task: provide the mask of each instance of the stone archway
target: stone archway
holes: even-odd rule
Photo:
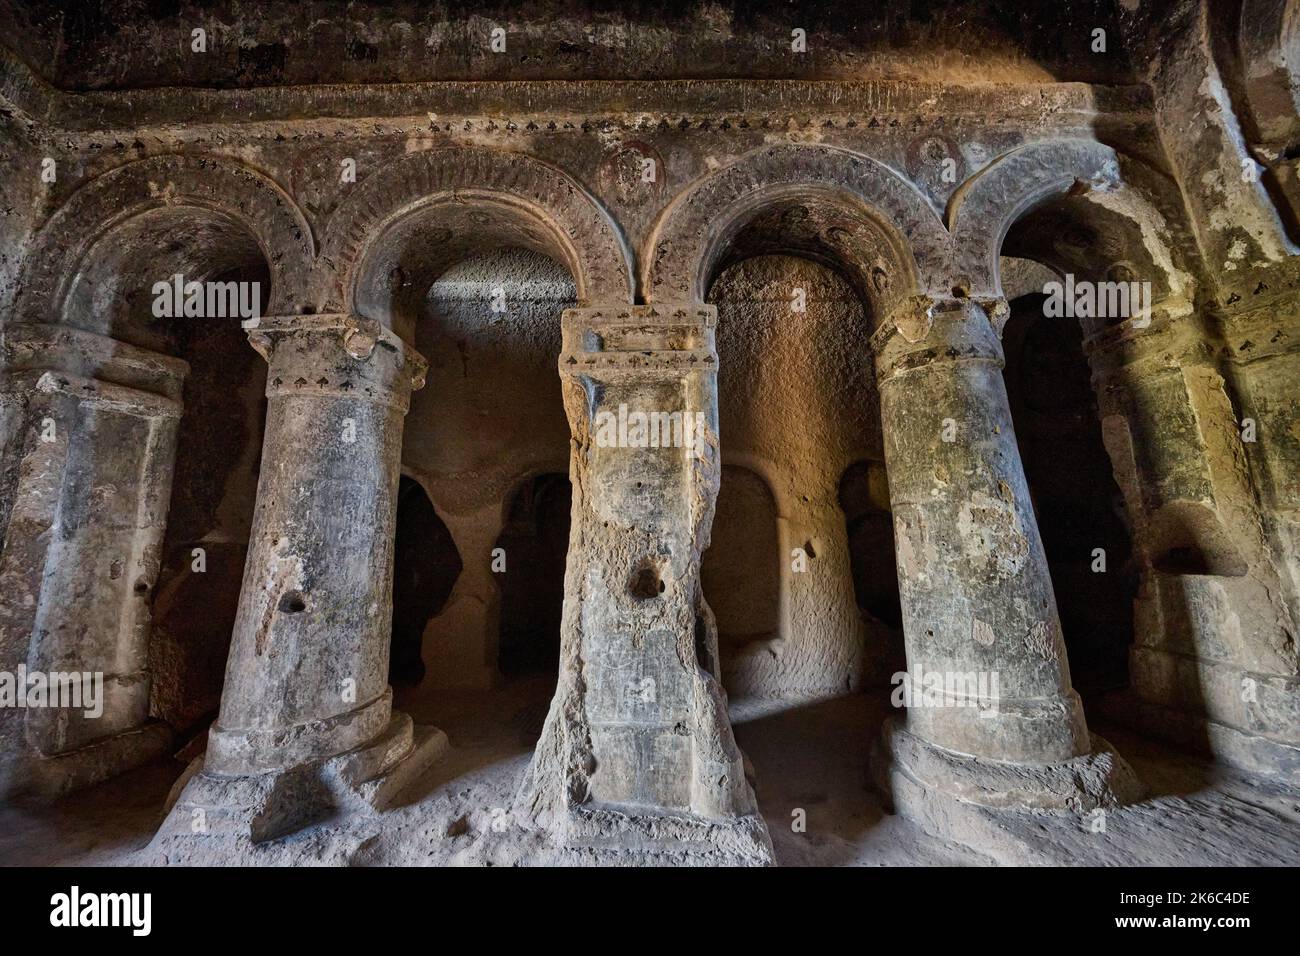
[[[557,168],[525,155],[477,147],[453,147],[415,154],[362,181],[328,224],[311,296],[321,311],[388,312],[406,302],[402,292],[423,284],[407,272],[412,260],[430,276],[466,256],[466,236],[477,247],[522,247],[538,250],[566,266],[574,277],[579,303],[632,301],[630,257],[621,236],[604,210],[581,186]],[[416,222],[424,224],[423,236],[410,231]],[[371,317],[391,323],[392,315]]]
[[[1122,492],[1141,580],[1135,610],[1136,641],[1129,661],[1133,693],[1103,702],[1112,715],[1203,746],[1210,726],[1212,745],[1246,760],[1256,749],[1295,745],[1300,729],[1270,703],[1261,706],[1271,717],[1244,719],[1234,688],[1247,680],[1270,686],[1268,675],[1295,675],[1295,655],[1278,653],[1277,624],[1296,600],[1279,559],[1285,530],[1262,515],[1242,471],[1224,464],[1253,449],[1239,440],[1237,408],[1252,391],[1237,365],[1208,355],[1197,327],[1199,273],[1175,241],[1181,225],[1167,216],[1176,186],[1137,161],[1093,142],[1024,146],[991,166],[964,189],[953,211],[959,260],[985,294],[1002,295],[998,255],[1020,256],[1047,264],[1077,289],[1140,291],[1149,308],[1110,314],[1069,312],[1081,328],[1110,468]],[[1178,645],[1213,663],[1189,672],[1178,663]],[[1243,530],[1264,525],[1268,538]],[[1067,287],[1064,281],[1051,294],[1056,301]]]
[[[647,302],[702,302],[708,287],[723,262],[723,256],[740,231],[766,209],[812,204],[830,213],[820,237],[828,256],[849,264],[857,288],[873,299],[882,315],[893,301],[920,290],[942,289],[950,239],[937,213],[914,187],[882,163],[864,156],[828,146],[770,146],[745,156],[682,192],[662,213],[647,242],[642,262],[642,289]],[[870,259],[863,255],[864,248],[873,250]]]
[[[38,456],[59,480],[41,487],[19,480],[5,495],[6,530],[0,576],[34,595],[25,611],[10,607],[1,623],[6,646],[50,670],[72,663],[105,674],[105,719],[83,726],[28,717],[26,733],[35,750],[18,764],[14,786],[71,788],[109,776],[157,753],[173,731],[191,734],[215,711],[244,560],[260,451],[263,373],[238,324],[287,296],[309,273],[312,240],[300,214],[279,187],[249,168],[216,157],[164,156],[120,166],[82,185],[39,231],[22,273],[13,321],[5,329],[6,400],[25,410],[17,424],[34,415],[64,435],[53,443],[30,444],[23,428],[5,437],[6,450],[34,464]],[[203,291],[187,314],[168,293],[188,282]]]

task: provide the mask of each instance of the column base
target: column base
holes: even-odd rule
[[[1123,758],[1102,738],[1091,734],[1092,753],[1052,764],[1016,764],[982,759],[942,749],[906,731],[898,717],[887,720],[873,749],[871,764],[873,780],[892,809],[933,835],[962,842],[996,825],[996,815],[986,811],[1031,811],[1084,814],[1125,805],[1142,798],[1143,788]]]
[[[601,805],[569,808],[559,828],[552,832],[557,848],[544,856],[547,865],[588,866],[678,866],[745,867],[774,865],[773,850],[764,821],[756,814],[712,820],[692,814],[657,810],[644,807]]]
[[[160,864],[197,865],[246,865],[257,862],[253,855],[259,844],[277,841],[312,826],[378,814],[393,806],[401,792],[444,755],[449,745],[445,733],[435,728],[414,726],[409,716],[396,712],[382,735],[364,746],[326,760],[289,769],[242,776],[226,776],[203,771],[203,757],[197,758],[171,789],[166,819],[144,853]]]
[[[172,745],[173,737],[170,727],[159,721],[151,721],[140,727],[98,740],[77,749],[51,756],[18,757],[9,779],[0,786],[0,792],[8,796],[21,795],[26,798],[53,798],[86,788],[149,762],[165,754]]]

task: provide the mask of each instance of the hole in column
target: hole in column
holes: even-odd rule
[[[1174,502],[1160,509],[1151,519],[1149,533],[1154,544],[1155,556],[1151,559],[1156,570],[1173,575],[1204,575],[1224,577],[1242,577],[1248,572],[1244,559],[1213,511],[1196,502]]]
[[[634,570],[629,585],[629,593],[635,598],[643,601],[658,598],[667,588],[661,577],[659,567],[650,559],[648,559]]]
[[[305,611],[306,607],[304,596],[299,591],[290,591],[283,594],[278,605],[280,612],[287,614],[297,614]]]

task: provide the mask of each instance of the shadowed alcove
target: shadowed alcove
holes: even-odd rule
[[[517,676],[538,673],[553,674],[559,662],[561,617],[564,597],[565,562],[570,532],[571,485],[566,474],[545,474],[524,481],[516,490],[511,501],[506,523],[496,543],[506,556],[508,571],[496,577],[501,589],[501,604],[498,667],[504,676]]]
[[[411,477],[402,475],[399,486],[394,550],[393,615],[389,673],[391,683],[398,686],[417,686],[424,678],[426,670],[422,655],[424,632],[429,620],[442,610],[462,570],[461,558],[449,531],[437,514],[423,487]]]
[[[702,584],[717,622],[720,661],[725,676],[737,655],[750,643],[770,640],[779,635],[781,610],[781,562],[775,501],[766,483],[756,473],[737,466],[724,466],[712,529],[711,544],[701,563]]]

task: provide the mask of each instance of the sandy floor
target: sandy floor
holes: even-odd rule
[[[1142,804],[1108,813],[1104,832],[1094,832],[1088,818],[1027,813],[996,815],[997,839],[973,847],[933,838],[903,819],[884,812],[867,783],[866,748],[885,712],[885,700],[857,697],[810,703],[733,705],[737,737],[754,764],[761,808],[768,823],[779,863],[786,865],[973,865],[1036,863],[1128,865],[1295,865],[1300,862],[1300,793],[1229,772],[1106,726],[1096,728],[1126,756],[1151,793]],[[360,826],[321,825],[259,851],[265,864],[311,861],[332,864],[504,864],[518,859],[520,840],[501,833],[501,811],[508,807],[541,726],[550,693],[545,682],[520,682],[490,694],[443,694],[434,702],[405,704],[419,722],[443,727],[452,741],[452,751],[411,790],[408,804]],[[160,807],[182,765],[166,760],[47,806],[0,808],[0,865],[110,865],[135,863],[158,823]],[[797,816],[807,821],[801,833],[793,825]]]

